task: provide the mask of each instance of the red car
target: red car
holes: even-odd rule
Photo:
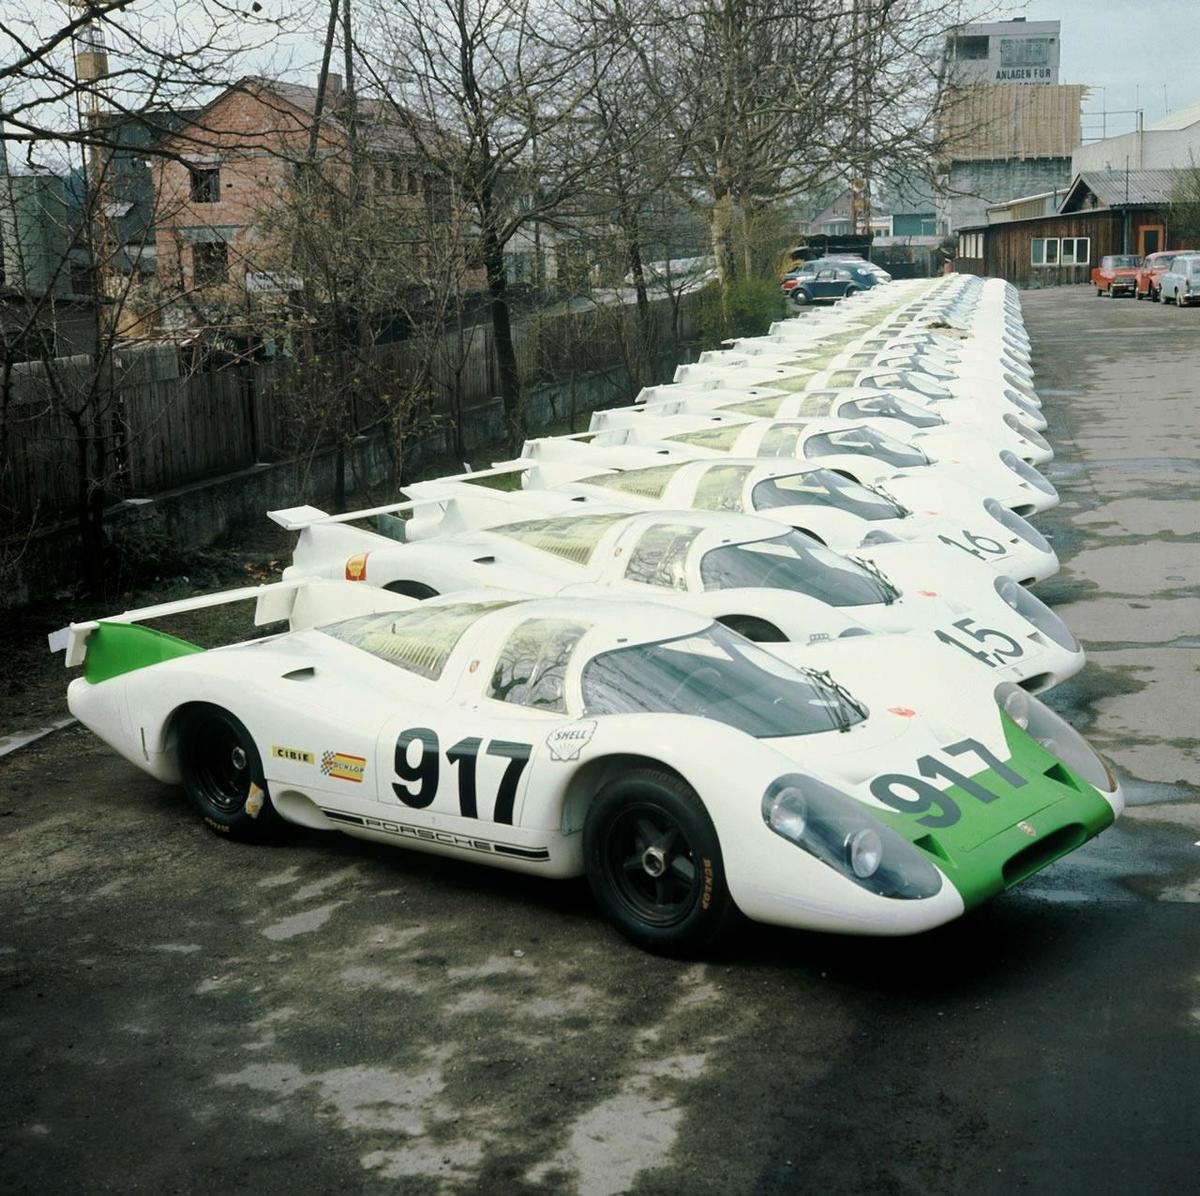
[[[1106,294],[1111,298],[1119,294],[1134,295],[1135,291],[1137,271],[1142,260],[1136,255],[1107,255],[1102,258],[1100,265],[1091,270],[1091,283],[1096,286],[1098,296]]]
[[[1178,254],[1185,252],[1195,252],[1191,250],[1174,250],[1152,253],[1144,259],[1136,274],[1135,293],[1138,300],[1148,298],[1156,302],[1160,299],[1161,281],[1163,275]]]

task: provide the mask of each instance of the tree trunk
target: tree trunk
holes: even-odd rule
[[[732,196],[727,190],[716,195],[710,219],[710,233],[718,278],[721,290],[722,316],[728,318],[730,292],[737,275],[736,260],[734,252],[734,206]]]
[[[653,368],[655,356],[654,331],[640,244],[640,228],[636,209],[631,204],[622,203],[620,213],[622,231],[625,242],[627,263],[634,282],[636,299],[637,333],[634,357],[635,376],[632,380],[635,391],[640,390],[643,378],[647,376]]]
[[[502,246],[489,222],[485,222],[482,244],[482,251],[487,279],[500,391],[502,401],[508,448],[514,453],[519,452],[526,435],[525,397],[522,389],[512,332],[511,316],[507,292],[507,277]]]

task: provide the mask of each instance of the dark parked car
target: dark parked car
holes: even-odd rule
[[[800,277],[790,292],[791,298],[798,306],[820,301],[832,302],[851,294],[879,285],[880,280],[874,272],[868,269],[847,264],[837,264],[820,269],[811,277]]]

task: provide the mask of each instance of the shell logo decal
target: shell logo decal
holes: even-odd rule
[[[345,567],[345,580],[350,581],[365,581],[367,574],[367,559],[370,553],[359,553],[353,555],[346,560]]]

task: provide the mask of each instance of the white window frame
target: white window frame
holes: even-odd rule
[[[1032,266],[1042,268],[1051,267],[1088,265],[1090,261],[1090,237],[1040,238],[1035,236],[1031,241],[1030,260]],[[1071,245],[1071,255],[1068,256],[1066,247]],[[1041,258],[1039,261],[1038,250],[1041,246]],[[1083,247],[1082,257],[1079,250],[1081,243]]]

